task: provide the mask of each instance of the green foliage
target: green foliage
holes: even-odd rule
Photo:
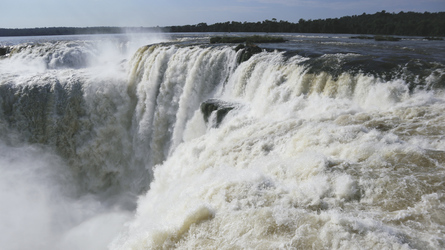
[[[389,13],[385,11],[381,11],[374,14],[366,14],[334,18],[311,20],[300,19],[297,23],[292,23],[285,21],[278,21],[274,19],[261,22],[233,22],[217,23],[210,25],[205,24],[165,27],[164,30],[171,32],[256,32],[279,33],[332,33],[355,34],[369,34],[386,36],[391,35],[425,36],[432,37],[438,37],[445,36],[445,12],[429,13],[430,12],[421,13],[411,12]]]
[[[375,41],[399,41],[402,39],[398,38],[389,36],[374,36]]]
[[[228,22],[211,24],[201,23],[195,25],[173,26],[165,27],[161,28],[157,27],[135,27],[131,28],[109,27],[94,27],[80,28],[64,27],[44,28],[22,29],[0,29],[0,36],[24,36],[61,35],[86,34],[112,34],[129,32],[131,33],[154,32],[164,31],[165,32],[255,32],[278,33],[332,33],[355,34],[368,34],[386,36],[403,35],[412,36],[435,37],[441,37],[445,36],[445,12],[432,13],[428,12],[423,13],[409,12],[389,13],[385,11],[381,11],[374,14],[366,14],[324,19],[310,20],[301,19],[296,23],[275,19],[258,22]]]
[[[374,39],[374,37],[369,36],[365,36],[361,35],[363,36],[355,36],[349,37],[352,39]]]

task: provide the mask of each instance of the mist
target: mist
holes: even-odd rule
[[[7,57],[0,60],[3,88],[0,98],[0,103],[12,109],[10,114],[8,108],[0,110],[0,249],[92,249],[107,249],[107,245],[115,238],[122,229],[125,222],[132,218],[136,206],[137,192],[119,187],[106,186],[100,190],[95,190],[86,184],[88,169],[94,167],[93,159],[107,156],[100,153],[88,154],[90,159],[81,158],[82,148],[90,148],[83,153],[89,153],[96,144],[90,137],[111,123],[95,123],[89,139],[81,142],[77,139],[62,139],[72,136],[68,130],[75,129],[76,122],[66,124],[66,121],[78,119],[69,115],[84,113],[90,122],[85,128],[92,128],[94,119],[92,112],[85,107],[75,109],[72,102],[55,97],[60,96],[67,96],[78,103],[84,98],[93,98],[90,107],[97,109],[110,109],[111,105],[126,107],[120,96],[124,96],[127,83],[127,64],[137,49],[144,45],[165,41],[166,37],[161,34],[154,35],[144,34],[127,34],[107,37],[91,36],[84,40],[88,36],[74,37],[64,37],[70,41],[56,41],[43,37],[36,41],[31,39],[25,43],[18,37],[16,42],[10,40],[11,52]],[[106,90],[111,91],[115,90],[117,95],[114,102],[100,104],[95,101]],[[119,151],[107,142],[108,138],[103,138],[103,147],[110,147],[109,151],[119,155]],[[83,83],[82,89],[75,92],[76,81]],[[100,161],[96,167],[106,168],[107,161]],[[61,123],[65,132],[54,129]],[[61,139],[67,141],[62,147]],[[54,97],[46,95],[54,92]],[[110,118],[118,114],[110,113]],[[68,151],[75,152],[69,156]],[[149,182],[143,184],[148,188]],[[14,99],[14,91],[18,99]]]

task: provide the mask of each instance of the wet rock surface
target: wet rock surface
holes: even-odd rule
[[[233,103],[226,102],[218,99],[209,99],[209,100],[202,102],[200,108],[204,119],[206,123],[212,122],[212,114],[215,113],[213,124],[216,127],[218,127],[228,113],[229,112],[238,106],[237,104]]]

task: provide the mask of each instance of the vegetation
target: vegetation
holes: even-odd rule
[[[374,39],[374,37],[369,36],[365,36],[361,35],[363,36],[355,36],[349,37],[352,39]]]
[[[423,13],[409,12],[389,13],[385,11],[381,11],[374,14],[366,14],[325,19],[309,20],[300,19],[298,23],[293,23],[286,21],[278,21],[274,19],[261,22],[233,22],[217,23],[210,25],[204,23],[200,23],[196,25],[174,26],[164,28],[164,30],[172,32],[251,32],[304,33],[333,33],[354,34],[397,35],[439,37],[445,35],[445,12],[430,13],[428,12]]]
[[[390,36],[376,36],[373,38],[377,41],[399,41],[402,39],[394,37]]]
[[[210,39],[210,43],[278,43],[285,42],[286,40],[280,37],[262,36],[255,35],[253,36],[233,37],[224,36],[224,37],[217,36]]]
[[[350,38],[353,39],[374,39],[376,41],[399,41],[402,39],[400,38],[389,36],[388,36],[377,35],[373,37],[369,36],[354,36]]]
[[[15,29],[0,29],[0,36],[26,36],[87,34],[110,34],[132,32],[130,33],[151,32],[241,32],[296,33],[332,33],[355,34],[368,34],[386,36],[402,35],[430,37],[438,39],[445,36],[445,12],[432,13],[428,12],[423,13],[409,12],[389,13],[385,11],[381,11],[374,14],[365,14],[326,19],[308,20],[301,19],[296,23],[274,19],[261,22],[233,22],[217,23],[209,25],[205,23],[200,23],[196,25],[172,26],[160,28],[156,27],[149,28],[145,27],[128,28],[112,27],[98,27],[76,28],[65,27],[53,28]]]

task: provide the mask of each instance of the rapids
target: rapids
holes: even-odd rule
[[[203,43],[205,36],[146,39],[145,44],[93,39],[71,39],[6,45],[11,52],[0,60],[0,243],[3,249],[256,249],[437,249],[445,248],[445,140],[445,67],[442,62],[425,56],[427,49],[415,42],[405,41],[405,48],[368,41],[357,44],[332,37],[314,45],[314,40],[293,36],[286,45],[263,45],[268,49],[239,64],[240,51],[236,52],[231,45],[210,45]],[[410,55],[404,57],[396,53],[401,49]]]

